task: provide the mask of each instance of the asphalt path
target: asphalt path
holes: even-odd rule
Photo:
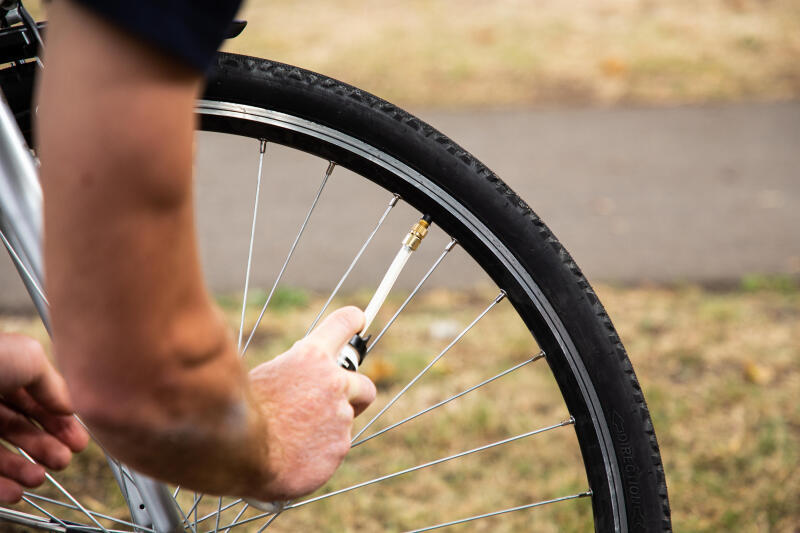
[[[592,281],[628,283],[655,282],[732,283],[751,273],[800,275],[800,102],[663,109],[448,112],[420,110],[417,115],[453,138],[501,176],[544,219]],[[198,139],[198,220],[205,271],[213,290],[241,291],[248,251],[258,160],[258,144],[206,133]],[[284,276],[285,283],[323,290],[334,286],[384,210],[389,194],[338,168],[331,176]],[[323,177],[326,163],[270,144],[265,154],[254,251],[252,287],[268,289],[277,275]],[[345,285],[349,287],[373,287],[417,213],[401,202],[392,212]],[[465,286],[488,281],[462,252],[454,252],[430,281],[431,286]],[[448,238],[434,230],[400,282],[403,287],[413,286],[442,249]],[[7,258],[0,265],[0,308],[23,306],[25,295]]]

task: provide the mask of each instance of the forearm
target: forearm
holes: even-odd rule
[[[51,9],[52,26],[48,34],[48,65],[39,95],[38,143],[45,200],[45,253],[48,293],[51,304],[56,354],[71,390],[76,408],[103,443],[118,457],[146,473],[209,492],[224,490],[245,493],[266,479],[266,451],[262,449],[263,419],[250,399],[246,376],[226,329],[205,290],[198,260],[192,197],[193,102],[200,83],[200,77],[165,60],[96,19],[78,12],[67,2],[55,2]]]

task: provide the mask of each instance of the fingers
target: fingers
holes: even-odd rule
[[[9,482],[7,488],[10,495],[3,496],[3,492],[2,483],[0,483],[0,500],[7,503],[15,495],[14,485],[32,488],[41,485],[45,479],[45,471],[42,466],[32,463],[23,457],[9,450],[0,447],[0,482],[4,480]],[[14,502],[20,498],[18,496]]]
[[[81,452],[89,442],[89,434],[72,415],[64,415],[54,414],[43,407],[24,389],[19,389],[13,393],[4,395],[4,402],[19,412],[35,420],[48,432],[64,444],[73,452]]]
[[[365,318],[361,310],[353,306],[349,306],[336,310],[318,325],[310,334],[306,340],[326,353],[330,354],[335,358],[340,350],[363,326]],[[375,386],[366,376],[354,372],[346,372],[347,378],[347,400],[352,406],[356,417],[362,412],[374,401],[376,394]]]
[[[48,359],[44,357],[42,371],[39,378],[26,387],[32,398],[53,414],[68,415],[72,414],[72,406],[66,383],[61,375],[57,372]]]
[[[53,436],[31,423],[25,416],[10,409],[4,405],[0,405],[0,434],[4,440],[23,449],[38,462],[49,468],[59,470],[67,466],[71,458],[71,452],[68,447]]]
[[[48,410],[59,414],[71,414],[71,406],[66,384],[61,376],[54,368],[48,359],[40,343],[26,336],[14,334],[2,334],[0,338],[0,366],[4,371],[0,376],[0,394],[5,394],[20,388],[27,388],[35,400]]]
[[[24,487],[32,488],[41,485],[45,479],[45,471],[42,466],[32,463],[23,457],[5,448],[0,447],[0,503],[16,503],[21,499]]]
[[[4,478],[0,476],[0,503],[7,504],[13,504],[19,502],[23,494],[23,488],[17,483],[9,479]]]
[[[334,358],[342,346],[349,341],[351,337],[361,329],[364,323],[364,313],[359,309],[353,306],[349,306],[337,310],[323,320],[309,335],[306,340],[327,353],[331,353]]]
[[[348,376],[347,389],[347,399],[352,406],[354,411],[354,416],[358,416],[362,412],[373,402],[376,396],[376,388],[372,381],[364,375],[354,372],[346,371]]]
[[[0,394],[30,385],[40,376],[44,362],[46,358],[40,343],[30,338],[20,334],[0,334],[0,366],[4,371],[0,376]]]

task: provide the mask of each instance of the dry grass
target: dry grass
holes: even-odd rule
[[[475,0],[306,0],[298,3],[290,0],[248,1],[240,15],[251,23],[242,35],[225,46],[232,51],[271,58],[322,72],[368,90],[402,106],[473,107],[646,104],[665,105],[748,100],[786,100],[800,97],[800,0],[710,0],[704,3],[687,0],[579,0],[575,1]],[[25,2],[38,16],[43,13],[40,0]]]
[[[747,290],[717,292],[691,287],[673,289],[600,287],[599,291],[623,338],[645,390],[658,434],[666,469],[676,531],[764,531],[795,532],[800,519],[800,479],[797,475],[800,459],[800,293],[791,281],[770,285],[755,277],[746,283]],[[277,531],[374,531],[385,525],[393,531],[582,490],[586,486],[572,430],[569,426],[448,465],[441,465],[388,483],[332,498],[303,512],[288,512],[275,523]],[[566,416],[546,367],[540,361],[457,401],[453,407],[440,409],[355,449],[326,491],[558,421]],[[491,291],[461,292],[429,291],[406,312],[363,369],[380,383],[380,406],[447,342],[446,337],[469,321],[492,297]],[[502,370],[537,351],[534,344],[507,304],[501,304],[424,378],[376,427],[382,427]],[[283,290],[259,332],[249,358],[252,364],[282,350],[303,333],[322,300],[299,291]],[[576,501],[483,522],[481,531],[519,531],[532,519],[537,531],[584,531],[591,514],[586,501]],[[111,513],[125,512],[97,449],[77,457],[77,468],[61,476]],[[43,335],[33,320],[6,316],[0,322],[1,328]],[[222,300],[233,325],[237,320],[234,300]],[[365,303],[366,293],[348,296],[347,302]],[[202,512],[215,508],[215,501],[201,504]],[[249,320],[254,320],[256,308],[251,308]]]
[[[472,107],[564,105],[665,104],[797,98],[800,93],[800,4],[797,0],[712,0],[707,2],[634,0],[525,1],[431,0],[390,1],[310,0],[304,2],[278,1],[247,3],[242,16],[251,22],[244,35],[228,44],[230,50],[264,56],[320,71],[369,90],[389,100],[405,106]]]

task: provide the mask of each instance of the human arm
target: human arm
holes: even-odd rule
[[[52,3],[44,74],[39,94],[38,144],[45,201],[45,259],[56,352],[78,411],[111,453],[140,471],[204,492],[267,498],[294,496],[315,489],[319,479],[327,479],[346,451],[345,447],[355,407],[369,402],[375,391],[368,379],[335,367],[332,343],[344,343],[361,325],[363,315],[353,308],[336,313],[287,356],[295,365],[273,364],[274,372],[256,372],[252,378],[244,371],[229,334],[204,285],[198,259],[192,198],[193,104],[202,83],[199,73],[166,57],[68,1]],[[284,470],[313,467],[289,463],[288,442],[309,443],[315,435],[305,434],[284,438],[293,422],[279,415],[290,408],[257,391],[276,389],[262,383],[281,382],[282,370],[288,379],[303,379],[303,386],[281,402],[315,406],[298,412],[317,421],[334,420],[337,424],[325,443],[334,458],[305,485],[286,487]],[[319,372],[297,373],[293,368],[313,363]],[[327,397],[327,406],[311,399]]]

